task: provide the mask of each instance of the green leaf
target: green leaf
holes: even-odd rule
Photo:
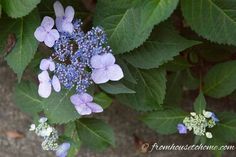
[[[43,100],[42,104],[43,102],[44,111],[47,117],[50,121],[52,123],[60,124],[67,123],[71,121],[73,121],[79,118],[80,116],[75,109],[73,105],[70,101],[70,97],[73,93],[72,91],[64,90],[63,90],[58,93],[54,92],[53,91],[49,98]]]
[[[213,138],[220,139],[218,140],[229,142],[235,142],[236,140],[236,133],[235,135],[236,129],[236,114],[232,112],[225,112],[217,114],[217,115],[220,121],[217,124],[212,130]]]
[[[142,70],[136,69],[134,68],[132,71],[137,80],[137,84],[127,83],[127,86],[135,91],[136,91],[136,93],[130,94],[121,94],[117,95],[118,100],[123,103],[137,110],[142,111],[148,111],[156,109],[160,109],[165,97],[166,89],[166,76],[165,78],[166,73],[165,70],[161,69]]]
[[[99,87],[106,92],[110,94],[115,94],[130,93],[135,93],[135,91],[131,89],[130,89],[120,82],[107,82],[109,83],[101,84],[100,83]]]
[[[179,70],[179,72],[174,73],[170,75],[169,75],[167,83],[167,88],[164,104],[173,105],[180,105],[181,103],[183,91],[182,86],[183,79],[182,74]]]
[[[15,89],[14,95],[14,99],[15,103],[22,111],[27,113],[31,115],[35,115],[37,113],[42,111],[43,110],[42,105],[42,100],[39,96],[37,92],[37,87],[35,84],[27,82],[23,82],[19,84],[18,84]]]
[[[20,80],[23,73],[26,67],[30,62],[33,58],[38,46],[38,43],[34,36],[34,32],[37,27],[38,27],[40,19],[36,10],[29,15],[23,18],[15,19],[16,20],[3,18],[1,19],[0,32],[1,36],[0,37],[0,49],[3,50],[5,46],[7,38],[10,33],[15,35],[16,39],[16,44],[6,57],[7,62],[13,70],[17,75],[18,76],[18,80]]]
[[[141,117],[141,120],[149,127],[154,130],[158,133],[163,134],[171,134],[177,132],[177,124],[182,122],[186,115],[182,110],[176,109],[167,109],[169,110],[165,110],[148,113],[145,115]]]
[[[108,107],[112,104],[112,98],[111,98],[106,94],[102,92],[99,93],[94,95],[94,102],[100,105],[104,109]]]
[[[168,71],[179,71],[190,68],[192,66],[189,62],[188,64],[188,61],[181,56],[175,56],[177,57],[173,57],[175,58],[162,66]]]
[[[195,100],[194,105],[194,110],[197,114],[201,114],[204,109],[205,111],[206,107],[206,103],[205,98],[202,92],[200,92],[198,96]]]
[[[109,43],[116,54],[127,52],[141,45],[149,36],[154,26],[155,25],[168,18],[176,7],[178,3],[178,0],[147,0],[143,1],[137,0],[99,0],[96,8],[95,21],[95,25],[102,25],[108,35]]]
[[[205,38],[218,43],[225,44],[231,44],[236,45],[236,5],[235,1],[231,0],[181,0],[181,6],[183,14],[188,24],[190,25],[192,29]]]
[[[236,88],[236,61],[229,61],[227,62],[221,63],[216,65],[211,68],[207,74],[204,79],[204,87],[203,89],[204,93],[212,97],[219,98],[226,96],[232,93]]]
[[[21,17],[26,15],[30,13],[35,7],[36,9],[37,4],[41,3],[40,2],[40,0],[2,0],[2,5],[3,9],[8,15],[9,16],[15,18]],[[30,22],[28,21],[28,23],[32,23]]]
[[[144,69],[157,68],[161,65],[171,60],[173,60],[173,57],[177,56],[182,51],[192,46],[200,43],[200,42],[188,40],[182,37],[174,30],[173,26],[171,26],[170,22],[168,22],[160,25],[152,34],[151,38],[146,41],[142,46],[136,49],[130,53],[124,55],[125,60],[134,66],[140,68]]]
[[[114,133],[111,127],[109,126],[101,120],[97,119],[87,118],[81,118],[77,123],[77,129],[78,135],[82,142],[82,144],[83,144],[90,148],[95,150],[99,150],[103,151],[104,150],[110,146],[115,146],[115,140]]]

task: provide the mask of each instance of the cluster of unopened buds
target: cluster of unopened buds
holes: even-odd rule
[[[66,157],[68,151],[70,147],[70,144],[68,143],[62,143],[60,146],[58,143],[58,138],[59,138],[57,130],[54,127],[50,126],[47,122],[47,118],[45,117],[43,117],[39,119],[39,123],[37,126],[34,124],[31,125],[30,130],[30,131],[34,131],[38,136],[43,138],[43,141],[41,145],[43,150],[49,150],[56,151],[56,156],[59,157]]]
[[[192,112],[191,111],[190,116],[184,118],[183,123],[179,123],[177,126],[177,128],[180,134],[187,134],[187,130],[192,131],[193,129],[193,133],[198,136],[206,136],[207,138],[211,138],[213,137],[211,132],[207,130],[214,127],[219,120],[216,115],[212,112],[203,110],[202,113],[203,114],[198,114],[194,112]]]
[[[93,98],[90,94],[86,93],[88,87],[93,83],[98,84],[106,83],[110,80],[113,81],[117,81],[124,77],[123,72],[119,65],[115,64],[115,57],[113,56],[111,48],[107,44],[107,39],[104,30],[100,27],[94,27],[89,31],[85,33],[82,29],[82,24],[81,20],[74,20],[74,16],[75,12],[73,7],[67,6],[65,10],[60,2],[56,1],[54,4],[54,9],[56,16],[56,29],[54,29],[54,19],[48,16],[44,17],[40,26],[35,31],[34,35],[39,42],[44,42],[46,46],[53,48],[53,52],[49,58],[41,60],[40,67],[42,71],[38,76],[39,84],[38,92],[41,97],[45,98],[49,97],[53,88],[56,92],[60,92],[62,87],[69,90],[75,88],[75,93],[70,99],[75,108],[80,115],[87,115],[94,113],[102,112],[103,108],[99,105],[93,102]]]

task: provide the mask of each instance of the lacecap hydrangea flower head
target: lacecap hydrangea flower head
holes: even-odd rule
[[[112,49],[107,45],[107,37],[102,27],[94,27],[89,31],[85,33],[82,29],[82,23],[80,19],[74,19],[75,12],[73,6],[68,6],[64,9],[62,5],[58,0],[53,5],[56,16],[55,22],[53,18],[47,16],[43,18],[41,25],[37,28],[34,34],[35,38],[40,42],[44,42],[45,45],[53,49],[53,53],[47,58],[41,60],[40,66],[41,72],[38,76],[39,83],[38,92],[41,97],[48,98],[52,91],[59,92],[64,88],[69,90],[74,88],[76,92],[70,99],[75,108],[80,115],[87,115],[94,113],[102,112],[103,110],[101,106],[93,102],[93,98],[90,94],[86,93],[89,86],[94,83],[99,84],[105,83],[109,81],[119,81],[124,75],[120,66],[115,63],[116,59],[112,53]]]
[[[219,120],[213,112],[203,110],[201,114],[196,114],[198,113],[192,112],[191,111],[190,116],[185,117],[183,121],[183,123],[179,123],[177,126],[177,127],[179,134],[187,134],[187,131],[193,131],[194,134],[198,136],[206,136],[207,138],[211,138],[213,137],[211,132],[209,130],[214,127]]]

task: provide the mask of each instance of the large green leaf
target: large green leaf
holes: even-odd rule
[[[146,0],[142,1],[138,0],[99,0],[96,8],[95,21],[95,25],[102,25],[108,35],[109,39],[109,43],[114,51],[115,54],[123,53],[131,50],[141,45],[149,36],[153,28],[153,26],[168,18],[176,7],[178,3],[178,0]]]
[[[82,142],[82,144],[83,144],[92,149],[99,150],[103,150],[109,147],[110,146],[115,146],[115,140],[114,133],[111,127],[102,121],[103,120],[88,118],[81,118],[77,123],[77,129],[78,135]]]
[[[30,13],[37,5],[38,4],[40,3],[40,0],[2,0],[2,6],[4,11],[11,17],[16,18],[24,16]],[[31,23],[30,21],[27,22]]]
[[[236,45],[236,4],[234,0],[181,0],[181,5],[183,14],[187,22],[191,27],[192,29],[205,38],[218,43],[231,44]]]
[[[205,98],[202,92],[200,92],[200,93],[196,99],[195,100],[194,105],[194,109],[197,114],[201,114],[204,109],[205,111],[206,107],[206,103]]]
[[[33,11],[30,15],[26,16],[23,18],[15,19],[15,20],[7,18],[2,18],[0,24],[1,22],[0,29],[0,50],[3,50],[6,45],[6,42],[9,34],[13,34],[16,38],[16,44],[6,57],[7,62],[17,75],[19,80],[20,80],[24,70],[33,58],[38,46],[38,43],[34,36],[34,32],[37,27],[38,27],[40,19],[37,11]]]
[[[80,117],[80,116],[75,109],[73,105],[70,101],[70,97],[73,93],[72,91],[64,90],[63,90],[58,93],[54,92],[53,91],[49,98],[43,100],[43,105],[44,111],[46,115],[49,119],[51,123],[56,123],[58,124],[67,123],[70,121],[76,120],[76,119]]]
[[[133,69],[132,71],[137,80],[137,84],[132,84],[128,82],[127,86],[135,91],[136,91],[136,93],[130,94],[121,94],[117,95],[117,98],[123,103],[137,110],[144,111],[148,111],[161,108],[161,106],[163,103],[165,97],[166,89],[166,76],[165,78],[166,73],[165,70],[161,69],[141,70],[137,69]]]
[[[145,115],[141,117],[141,120],[152,129],[161,134],[171,134],[177,132],[177,124],[182,122],[186,115],[186,113],[181,110],[177,109],[167,109],[169,110],[165,110],[148,113]]]
[[[195,41],[188,40],[180,36],[174,29],[169,22],[168,23],[164,23],[159,26],[152,34],[151,38],[146,41],[142,46],[136,49],[130,53],[124,55],[124,59],[131,64],[136,67],[145,69],[156,68],[170,60],[173,60],[173,57],[177,56],[182,51],[194,45],[199,44],[199,42]]]
[[[217,115],[220,121],[217,124],[212,130],[213,138],[220,139],[221,141],[232,142],[236,142],[236,133],[235,135],[236,129],[236,114],[232,112],[224,112],[217,114]]]
[[[236,88],[236,61],[230,61],[222,63],[216,65],[211,68],[207,74],[204,79],[204,93],[210,96],[217,98],[223,97],[228,95],[232,93]]]
[[[110,94],[115,94],[130,93],[134,93],[136,92],[132,90],[127,87],[123,84],[119,82],[110,82],[103,84],[99,85],[100,88],[106,92]]]
[[[37,88],[35,84],[27,82],[23,82],[19,84],[18,84],[15,89],[14,95],[14,99],[15,103],[22,111],[27,113],[31,115],[34,115],[39,112],[42,111],[42,100],[39,96],[37,92]]]

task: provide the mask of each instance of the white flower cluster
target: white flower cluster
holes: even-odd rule
[[[43,117],[39,119],[39,125],[37,126],[34,124],[32,124],[29,130],[32,131],[34,131],[38,136],[43,137],[44,141],[42,142],[42,146],[41,144],[43,150],[51,150],[56,151],[58,147],[59,146],[57,142],[58,140],[58,133],[56,129],[50,126],[47,122],[47,118]]]
[[[207,111],[203,110],[203,114],[196,114],[195,112],[191,112],[190,115],[192,116],[185,117],[185,119],[183,121],[184,124],[189,131],[193,130],[193,132],[195,135],[202,136],[206,136],[208,138],[212,138],[212,133],[210,132],[206,132],[207,127],[208,128],[211,128],[215,126],[216,124],[216,123],[212,117],[212,112]]]

